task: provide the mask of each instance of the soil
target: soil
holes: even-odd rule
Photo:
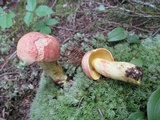
[[[132,17],[129,21],[124,19],[117,21],[116,15],[112,15],[113,19],[107,18],[105,20],[106,14],[105,12],[98,12],[94,9],[101,3],[106,6],[119,6],[123,4],[128,4],[127,2],[123,2],[119,0],[109,0],[106,2],[100,0],[91,2],[87,0],[81,0],[83,1],[79,4],[72,2],[68,2],[64,5],[76,5],[77,12],[71,14],[67,16],[58,16],[59,20],[59,24],[52,27],[52,35],[57,37],[60,43],[64,45],[66,41],[73,40],[73,41],[76,39],[73,39],[75,33],[83,33],[89,38],[97,33],[97,32],[102,33],[105,35],[111,30],[116,27],[120,26],[124,27],[127,31],[132,31],[138,34],[147,34],[152,33],[154,35],[159,33],[157,25],[151,18],[136,17]],[[6,80],[8,84],[11,82],[17,85],[18,91],[15,96],[8,92],[14,92],[15,86],[10,85],[13,87],[13,91],[10,89],[5,89],[0,87],[0,120],[29,120],[29,114],[30,106],[35,96],[39,81],[42,71],[37,64],[33,64],[25,67],[24,70],[20,70],[13,66],[12,62],[18,59],[15,52],[16,50],[16,41],[15,45],[11,46],[9,51],[7,55],[1,55],[5,60],[4,62],[0,62],[0,80]],[[77,60],[79,56],[83,56],[83,52],[79,50],[79,46],[72,46],[68,49],[75,54],[77,59],[72,61],[73,65],[74,64],[79,64],[80,60],[81,59]],[[3,0],[3,2],[0,2],[0,6],[6,6],[4,5],[12,6],[12,10],[18,4],[18,0],[17,2],[11,0],[7,1]],[[17,40],[25,33],[25,29],[19,29],[10,37],[16,37]],[[54,10],[56,5],[59,3],[55,0],[50,1],[47,6],[51,6]],[[31,85],[29,89],[26,89],[24,85]],[[10,34],[12,31],[7,30],[6,34]],[[77,56],[76,52],[79,53]],[[11,7],[6,7],[9,9]],[[108,16],[110,15],[108,12]],[[77,63],[74,61],[78,61]],[[79,41],[82,42],[84,41]]]

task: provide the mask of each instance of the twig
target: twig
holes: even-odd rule
[[[156,31],[156,32],[153,33],[152,37],[154,37],[159,31],[160,33],[160,29],[159,27]]]
[[[6,75],[8,75],[19,74],[18,72],[8,72],[10,73],[5,73],[0,75],[0,77],[2,77]]]
[[[64,44],[68,42],[68,41],[72,39],[70,38],[68,38],[61,43]]]
[[[151,33],[151,31],[144,29],[143,29],[139,27],[129,25],[125,24],[123,25],[125,26],[136,29],[140,31],[147,32],[147,33]]]
[[[138,8],[131,0],[128,0],[129,4],[131,4],[134,9],[139,11],[139,12],[144,14],[145,12],[140,8],[139,10],[139,6]]]
[[[57,0],[55,0],[52,5],[51,8],[53,8],[57,2]]]
[[[80,100],[79,105],[78,103],[78,107],[80,107],[84,99],[84,98],[83,96]]]
[[[123,24],[122,22],[122,24],[114,22],[107,20],[108,23],[118,25],[116,26],[120,26],[132,28],[145,32],[150,33],[151,31],[144,29],[143,29],[139,27],[134,26],[126,24]]]
[[[160,8],[158,8],[154,5],[148,2],[144,2],[137,0],[130,0],[135,3],[136,3],[150,7],[156,10],[160,11]]]
[[[125,8],[121,8],[121,6],[119,9],[126,12],[137,15],[140,17],[149,18],[160,18],[160,16],[158,15],[144,14],[133,11]]]
[[[76,9],[75,10],[76,12],[72,14],[69,15],[71,19],[69,20],[72,21],[72,25],[75,26],[76,18],[78,9],[79,9],[81,5],[78,5]]]
[[[98,113],[99,111],[100,116],[104,118],[104,115],[100,108],[98,108]]]
[[[1,67],[0,71],[2,71],[2,70],[9,61],[13,59],[16,55],[16,51],[12,53],[7,59]]]
[[[7,40],[9,38],[20,29],[17,29],[15,30],[8,35],[7,36],[5,39]]]
[[[122,14],[125,14],[122,12],[121,11],[127,12],[128,14],[135,15],[139,17],[144,17],[144,18],[160,18],[160,15],[152,15],[152,14],[148,14],[148,13],[147,14],[139,13],[139,12],[136,12],[129,9],[123,8],[122,7],[117,7],[117,6],[108,6],[108,7],[106,7],[107,10],[111,9],[111,10],[117,11],[117,12],[121,12]],[[120,10],[122,10],[120,11]],[[108,12],[108,11],[107,12]]]
[[[2,119],[5,118],[5,115],[6,111],[5,113],[6,109],[4,107],[2,111],[2,116],[3,118],[0,118],[0,120],[4,120],[6,119]]]

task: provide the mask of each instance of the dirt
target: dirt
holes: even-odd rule
[[[52,30],[53,31],[52,35],[57,37],[60,43],[64,45],[66,41],[73,40],[71,41],[77,40],[73,38],[75,33],[83,33],[89,38],[96,34],[98,32],[102,33],[105,35],[111,30],[116,27],[121,26],[128,30],[133,31],[137,33],[148,34],[149,32],[158,34],[159,30],[157,33],[158,26],[153,24],[152,18],[146,19],[142,18],[140,21],[138,17],[134,17],[129,21],[119,20],[119,22],[116,21],[117,18],[112,19],[108,18],[105,19],[107,13],[103,12],[98,12],[94,9],[99,5],[98,2],[103,4],[106,6],[117,6],[122,4],[126,4],[126,2],[122,2],[117,0],[110,0],[107,2],[103,2],[100,0],[91,2],[87,0],[83,0],[80,4],[76,4],[77,6],[77,12],[70,14],[67,18],[59,15],[59,24],[53,27]],[[30,106],[35,96],[38,85],[39,80],[42,72],[38,65],[34,64],[28,66],[22,71],[18,70],[12,63],[13,60],[18,59],[15,54],[10,60],[9,57],[15,52],[16,48],[16,42],[15,45],[11,46],[10,50],[8,55],[4,56],[5,62],[0,62],[1,71],[0,72],[0,79],[6,80],[8,83],[12,82],[17,85],[19,92],[13,96],[9,96],[8,89],[0,88],[0,119],[11,120],[29,120],[29,112]],[[71,62],[73,64],[79,64],[81,60],[79,56],[83,56],[83,51],[80,51],[79,46],[72,46],[68,49],[74,54],[71,55],[76,56]],[[13,5],[12,8],[18,4],[13,2],[12,4],[6,1],[2,1],[4,2],[0,2],[0,5],[3,6],[7,4],[9,5]],[[24,29],[17,31],[16,39],[20,38],[24,33]],[[55,7],[51,5],[57,4],[56,1],[52,0],[48,5],[54,8]],[[25,84],[29,85],[30,84],[32,85],[30,89],[23,88]],[[63,60],[68,59],[65,55]],[[153,27],[148,27],[151,23]],[[14,91],[16,89],[12,86]],[[71,5],[73,3],[67,3]],[[12,31],[8,31],[8,33]],[[84,41],[79,41],[82,42]]]

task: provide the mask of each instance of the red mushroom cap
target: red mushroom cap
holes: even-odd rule
[[[48,62],[57,61],[59,59],[60,55],[60,45],[56,38],[53,37],[49,35],[44,34],[37,32],[30,32],[21,37],[22,38],[18,41],[17,48],[17,56],[22,60],[28,63],[39,62]]]

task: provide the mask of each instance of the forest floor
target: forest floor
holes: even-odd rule
[[[88,37],[95,35],[97,33],[101,33],[105,35],[114,28],[119,27],[123,27],[125,30],[136,33],[142,37],[150,36],[154,36],[160,33],[160,13],[159,15],[160,7],[160,3],[156,2],[148,4],[134,2],[134,0],[129,0],[129,2],[118,0],[110,0],[106,1],[102,0],[82,0],[77,2],[73,2],[70,0],[67,2],[60,2],[55,0],[51,0],[46,4],[51,7],[55,12],[53,16],[57,18],[60,23],[52,27],[52,35],[56,36],[61,44],[63,44],[67,41],[74,40],[73,38],[76,33],[84,34]],[[24,26],[24,23],[20,23],[15,27],[14,25],[11,29],[7,29],[2,31],[0,30],[1,35],[1,39],[3,39],[2,35],[4,34],[8,37],[3,38],[5,40],[1,40],[0,47],[0,110],[0,120],[29,120],[29,114],[30,106],[35,96],[39,81],[42,71],[38,65],[34,64],[26,66],[17,58],[16,53],[16,46],[19,38],[29,31],[34,29],[30,27],[26,29]],[[16,1],[8,0],[7,3],[0,3],[1,6],[5,7],[6,11],[12,10],[13,12],[17,7],[21,7],[26,3],[21,3],[20,1]],[[17,18],[13,19],[16,21],[20,13],[24,14],[20,11],[16,13]],[[154,5],[155,7],[151,6]]]

